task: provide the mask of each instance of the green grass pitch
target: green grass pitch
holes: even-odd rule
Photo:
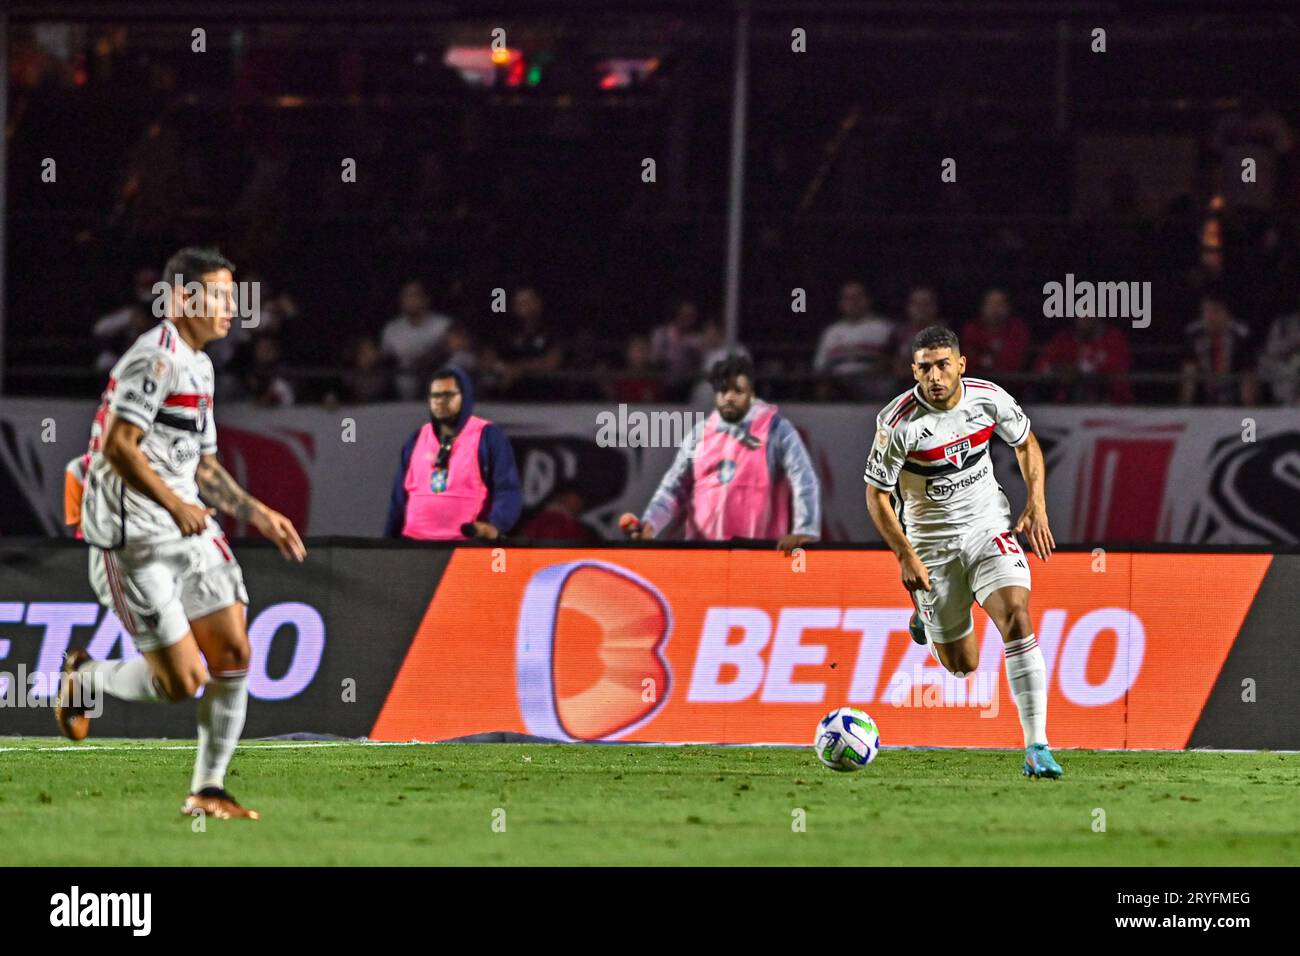
[[[264,814],[258,822],[208,820],[203,828],[179,814],[194,755],[191,742],[0,738],[0,854],[8,865],[580,865],[584,864],[885,865],[1295,865],[1300,863],[1300,755],[1267,753],[1166,753],[1061,751],[1064,781],[1029,781],[1021,778],[1019,752],[887,750],[859,773],[837,774],[821,768],[809,749],[528,745],[406,745],[245,743],[236,755],[228,785],[239,799]]]

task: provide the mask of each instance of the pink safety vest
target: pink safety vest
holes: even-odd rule
[[[726,540],[733,537],[754,538],[778,538],[788,533],[790,525],[790,488],[785,478],[774,482],[768,467],[768,442],[770,430],[778,410],[777,406],[756,400],[759,409],[748,424],[748,433],[758,444],[750,449],[726,432],[719,430],[722,420],[716,409],[707,419],[693,462],[693,498],[691,512],[685,527],[685,538],[695,540]]]
[[[488,489],[481,477],[478,453],[483,430],[490,422],[471,414],[453,440],[444,488],[435,490],[434,472],[439,450],[439,442],[432,423],[422,426],[410,456],[404,483],[407,499],[403,536],[423,540],[461,540],[465,537],[459,529],[463,523],[479,520],[488,498]]]

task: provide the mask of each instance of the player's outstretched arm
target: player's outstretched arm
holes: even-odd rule
[[[245,491],[219,463],[215,455],[205,455],[200,458],[196,479],[201,495],[222,512],[250,523],[267,538],[275,543],[284,556],[299,561],[305,560],[306,549],[293,524],[283,515],[271,509]]]
[[[1045,497],[1045,465],[1041,448],[1032,430],[1024,442],[1014,448],[1019,466],[1027,487],[1027,503],[1014,528],[1015,533],[1025,533],[1034,553],[1042,560],[1046,561],[1056,545],[1050,528]]]
[[[899,560],[903,585],[910,592],[921,590],[930,591],[931,585],[928,569],[915,551],[907,537],[890,502],[890,493],[869,484],[866,488],[866,502],[869,515],[882,538]]]
[[[170,514],[183,535],[188,536],[202,532],[213,509],[186,502],[179,498],[153,469],[139,446],[144,434],[144,429],[122,418],[113,416],[103,442],[102,454],[127,486],[156,502]]]

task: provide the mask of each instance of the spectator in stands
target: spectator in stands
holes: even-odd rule
[[[644,336],[634,335],[628,341],[625,353],[624,367],[615,377],[610,389],[610,400],[622,403],[647,403],[662,402],[665,397],[665,386],[662,378],[652,366],[650,341]]]
[[[1234,317],[1227,302],[1220,295],[1208,294],[1202,297],[1200,318],[1186,327],[1187,353],[1183,363],[1179,401],[1184,404],[1208,404],[1215,405],[1256,404],[1257,384],[1253,374],[1255,359],[1251,345],[1250,329]]]
[[[941,319],[937,294],[932,287],[925,285],[913,286],[908,294],[905,307],[905,322],[896,332],[893,347],[893,372],[894,380],[889,390],[890,397],[913,386],[915,382],[912,372],[913,353],[912,343],[916,335],[932,325],[947,324]]]
[[[699,308],[693,301],[682,299],[675,304],[671,320],[653,330],[650,345],[650,359],[663,369],[668,389],[679,390],[688,385],[699,372],[701,360],[701,337],[699,329]]]
[[[448,357],[445,364],[465,370],[472,378],[478,369],[478,358],[474,350],[473,340],[464,323],[456,322],[449,328],[445,341],[445,349]]]
[[[1000,374],[1020,372],[1027,362],[1030,334],[1027,322],[1012,313],[1010,298],[1004,289],[995,287],[987,290],[983,298],[979,316],[963,325],[960,334],[963,352],[967,358],[969,371],[972,375],[995,377]]]
[[[535,286],[523,285],[516,289],[511,300],[511,312],[514,322],[513,327],[491,356],[490,366],[501,391],[510,398],[546,398],[555,385],[549,374],[561,369],[565,351],[544,319],[544,301]]]
[[[101,317],[93,326],[92,333],[100,351],[95,363],[97,372],[107,373],[136,338],[157,322],[152,313],[152,305],[155,297],[153,287],[161,275],[156,268],[142,268],[135,273],[131,299],[120,308]]]
[[[521,486],[510,443],[498,425],[473,414],[474,392],[469,376],[461,369],[449,366],[434,373],[428,386],[430,420],[415,431],[403,446],[393,485],[384,536],[434,540],[494,539],[512,530],[522,511]]]
[[[418,280],[409,280],[402,287],[399,297],[399,314],[387,323],[381,334],[381,351],[397,368],[395,379],[396,390],[402,399],[417,398],[420,383],[439,359],[446,334],[452,323],[450,318],[431,309],[429,296],[423,283]]]
[[[541,511],[520,527],[519,537],[542,541],[560,541],[595,544],[604,540],[601,535],[581,518],[586,506],[585,498],[577,483],[565,482],[557,486],[547,499]]]
[[[270,407],[286,407],[295,403],[295,391],[284,376],[279,337],[272,335],[258,335],[254,340],[251,366],[243,373],[243,391],[257,404]]]
[[[599,402],[607,401],[612,377],[606,355],[606,346],[598,332],[587,324],[573,331],[565,338],[564,351],[565,371],[579,371],[579,375],[555,376],[554,380],[542,381],[546,388],[546,393],[534,393],[536,397],[548,400]]]
[[[346,365],[338,393],[327,396],[326,404],[334,404],[340,401],[349,404],[360,404],[394,400],[395,394],[388,371],[384,366],[382,353],[372,337],[358,337],[351,342],[345,361]]]
[[[800,436],[789,420],[779,415],[777,407],[755,397],[754,366],[747,356],[732,356],[714,365],[710,376],[715,395],[715,410],[694,428],[681,447],[647,507],[637,530],[628,531],[634,537],[647,539],[664,536],[680,526],[686,539],[720,541],[738,537],[778,539],[778,547],[786,553],[820,536],[821,492],[817,474]]]
[[[1047,390],[1051,400],[1055,402],[1127,404],[1134,400],[1127,377],[1130,367],[1130,356],[1126,337],[1117,329],[1107,326],[1093,314],[1085,312],[1078,315],[1071,329],[1059,331],[1043,350],[1035,366],[1036,373],[1056,379],[1056,386]]]
[[[1268,383],[1275,400],[1283,405],[1300,405],[1300,310],[1276,318],[1270,327],[1265,345],[1258,364],[1258,377]]]
[[[856,279],[842,284],[838,303],[840,318],[825,329],[820,339],[813,362],[814,372],[827,378],[834,385],[833,393],[840,397],[861,400],[881,400],[894,395],[891,368],[897,323],[873,312],[873,301],[864,284]]]

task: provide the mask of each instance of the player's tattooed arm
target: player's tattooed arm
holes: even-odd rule
[[[267,506],[244,490],[218,462],[215,455],[203,455],[200,460],[196,475],[199,490],[204,499],[227,514],[249,523],[265,537],[275,543],[285,557],[298,561],[305,560],[306,549],[296,529],[288,518]]]
[[[196,474],[196,479],[199,490],[204,500],[221,511],[242,521],[251,521],[260,503],[243,489],[238,484],[213,455],[204,455],[200,459]]]

